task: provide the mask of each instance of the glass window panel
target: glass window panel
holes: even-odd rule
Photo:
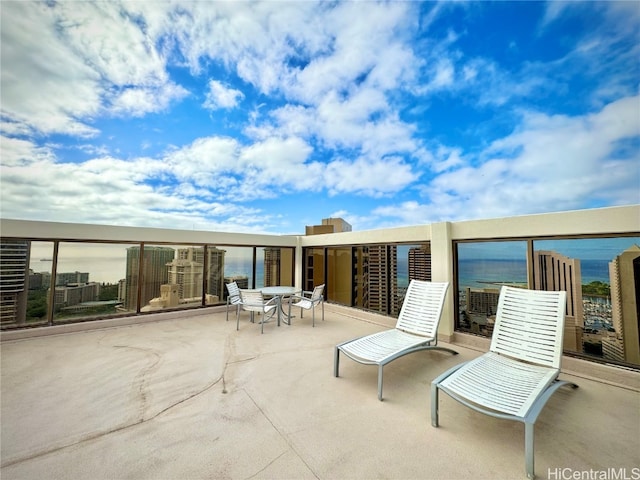
[[[30,253],[31,245],[29,241],[21,239],[2,239],[0,243],[0,326],[4,329],[26,326],[30,299],[32,295],[30,291],[29,281],[31,276],[30,265]],[[28,324],[32,325],[38,323],[42,320],[38,318]],[[46,303],[42,314],[46,321]]]
[[[293,286],[294,282],[293,275],[293,258],[294,250],[291,248],[267,247],[257,249],[257,257],[256,261],[257,265],[256,272],[257,282],[261,279],[257,272],[261,272],[263,280],[260,286]]]
[[[209,245],[207,249],[208,260],[206,272],[206,286],[205,305],[214,305],[226,302],[227,292],[224,286],[224,272],[226,252],[226,248]]]
[[[368,249],[364,246],[358,246],[353,248],[352,252],[353,256],[353,306],[364,309],[369,309],[368,292]]]
[[[266,286],[265,281],[265,275],[273,273],[271,271],[265,272],[266,265],[265,264],[265,248],[256,248],[256,256],[255,263],[256,261],[255,276],[255,288],[260,288]],[[269,275],[269,281],[271,282],[276,281]],[[268,286],[273,286],[273,282],[272,284]]]
[[[145,313],[172,309],[195,308],[202,306],[205,269],[205,250],[203,246],[183,245],[143,245],[142,283],[140,289],[140,311]],[[127,271],[127,278],[132,287],[137,285],[139,263],[140,247],[136,246],[128,248]],[[127,304],[130,308],[135,305],[137,290],[127,287]],[[214,301],[211,296],[204,296],[210,302]]]
[[[240,247],[220,246],[219,248],[225,251],[224,256],[224,283],[228,283],[234,281],[238,284],[238,287],[243,289],[254,288],[253,271],[253,247]],[[226,290],[223,298],[226,300]]]
[[[121,314],[129,314],[135,310],[127,309],[125,304],[126,290],[127,254],[128,245],[72,242],[59,242],[55,276],[53,318],[55,323],[63,323],[82,319],[101,318]]]
[[[425,244],[407,245],[397,245],[397,299],[395,303],[396,309],[394,315],[398,315],[404,300],[409,283],[413,279],[425,281],[431,281],[431,257],[430,242]]]
[[[527,287],[527,243],[523,241],[505,241],[501,242],[483,242],[457,243],[457,303],[458,307],[457,330],[490,337],[493,331],[493,325],[498,302],[500,287],[504,285]]]
[[[565,351],[597,357],[613,362],[640,364],[639,314],[640,276],[640,237],[545,240],[534,241],[533,275],[535,288],[549,290],[565,290],[567,294],[567,308],[565,324],[564,347]]]
[[[304,270],[303,274],[304,278],[304,290],[308,291],[312,291],[315,286],[326,283],[325,274],[324,248],[310,248],[305,249],[304,258]],[[327,293],[325,288],[325,298],[327,298]]]
[[[49,289],[51,282],[54,246],[53,242],[30,242],[29,275],[27,308],[25,318],[25,324],[19,326],[26,326],[43,325],[48,323],[48,317]]]
[[[327,300],[346,305],[351,305],[351,295],[353,280],[351,247],[344,247],[342,248],[327,248],[327,273],[326,277],[327,283]]]

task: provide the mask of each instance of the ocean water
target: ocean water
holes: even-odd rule
[[[486,288],[488,284],[497,283],[506,283],[527,284],[526,260],[485,259],[479,260],[473,260],[460,260],[458,275],[460,287]],[[587,284],[596,281],[610,283],[608,267],[608,260],[581,260],[581,272],[582,284]]]

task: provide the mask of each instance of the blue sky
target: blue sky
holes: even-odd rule
[[[7,218],[204,230],[296,234],[328,217],[342,217],[358,230],[640,203],[640,4],[636,2],[275,2],[55,2],[1,1],[1,216]]]

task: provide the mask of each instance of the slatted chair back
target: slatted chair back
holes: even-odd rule
[[[449,284],[448,282],[433,282],[421,281],[413,279],[410,283],[397,321],[396,328],[416,335],[420,335],[429,338],[436,338],[438,326],[440,319],[445,297]]]
[[[264,297],[261,291],[259,290],[240,289],[240,293],[242,301],[242,308],[247,311],[264,312],[265,308],[265,302]]]
[[[240,300],[240,290],[236,282],[234,280],[233,282],[227,283],[226,286],[228,293],[228,297],[230,301],[230,302],[234,304],[239,302]]]
[[[312,293],[311,298],[311,302],[315,303],[323,298],[322,297],[325,285],[323,284],[315,287]]]
[[[490,347],[490,351],[528,362],[559,369],[561,363],[566,303],[566,291],[556,291],[527,290],[513,287],[503,286],[501,292],[496,317],[496,321]]]

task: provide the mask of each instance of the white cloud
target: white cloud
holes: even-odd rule
[[[399,158],[395,157],[372,161],[360,157],[354,161],[344,160],[336,160],[327,165],[325,172],[325,181],[330,194],[350,192],[375,196],[380,196],[398,191],[406,187],[416,180],[417,176],[412,170],[411,166]]]
[[[209,85],[209,90],[206,94],[206,98],[203,106],[206,108],[211,110],[232,108],[237,106],[239,100],[244,99],[244,94],[240,91],[227,86],[216,80],[210,80]]]
[[[170,80],[165,70],[165,59],[160,56],[136,19],[127,15],[124,6],[117,3],[63,2],[54,3],[7,2],[2,5],[2,113],[4,118],[21,127],[24,132],[32,129],[46,134],[61,133],[79,136],[93,136],[98,132],[91,124],[97,116],[106,112],[139,116],[166,108],[170,102],[183,98],[188,93]]]
[[[637,142],[640,137],[640,124],[637,116],[640,109],[640,95],[622,99],[593,114],[575,117],[534,113],[527,115],[516,132],[494,143],[478,156],[461,156],[457,150],[450,151],[455,161],[444,161],[448,169],[438,168],[442,173],[424,186],[423,193],[429,200],[424,203],[413,201],[376,208],[374,214],[384,217],[397,217],[399,225],[438,221],[497,217],[583,208],[586,199],[595,206],[602,205],[632,204],[640,202],[640,171],[636,168],[640,162],[640,152],[634,147],[618,152],[621,141]],[[440,153],[449,151],[445,147]]]

